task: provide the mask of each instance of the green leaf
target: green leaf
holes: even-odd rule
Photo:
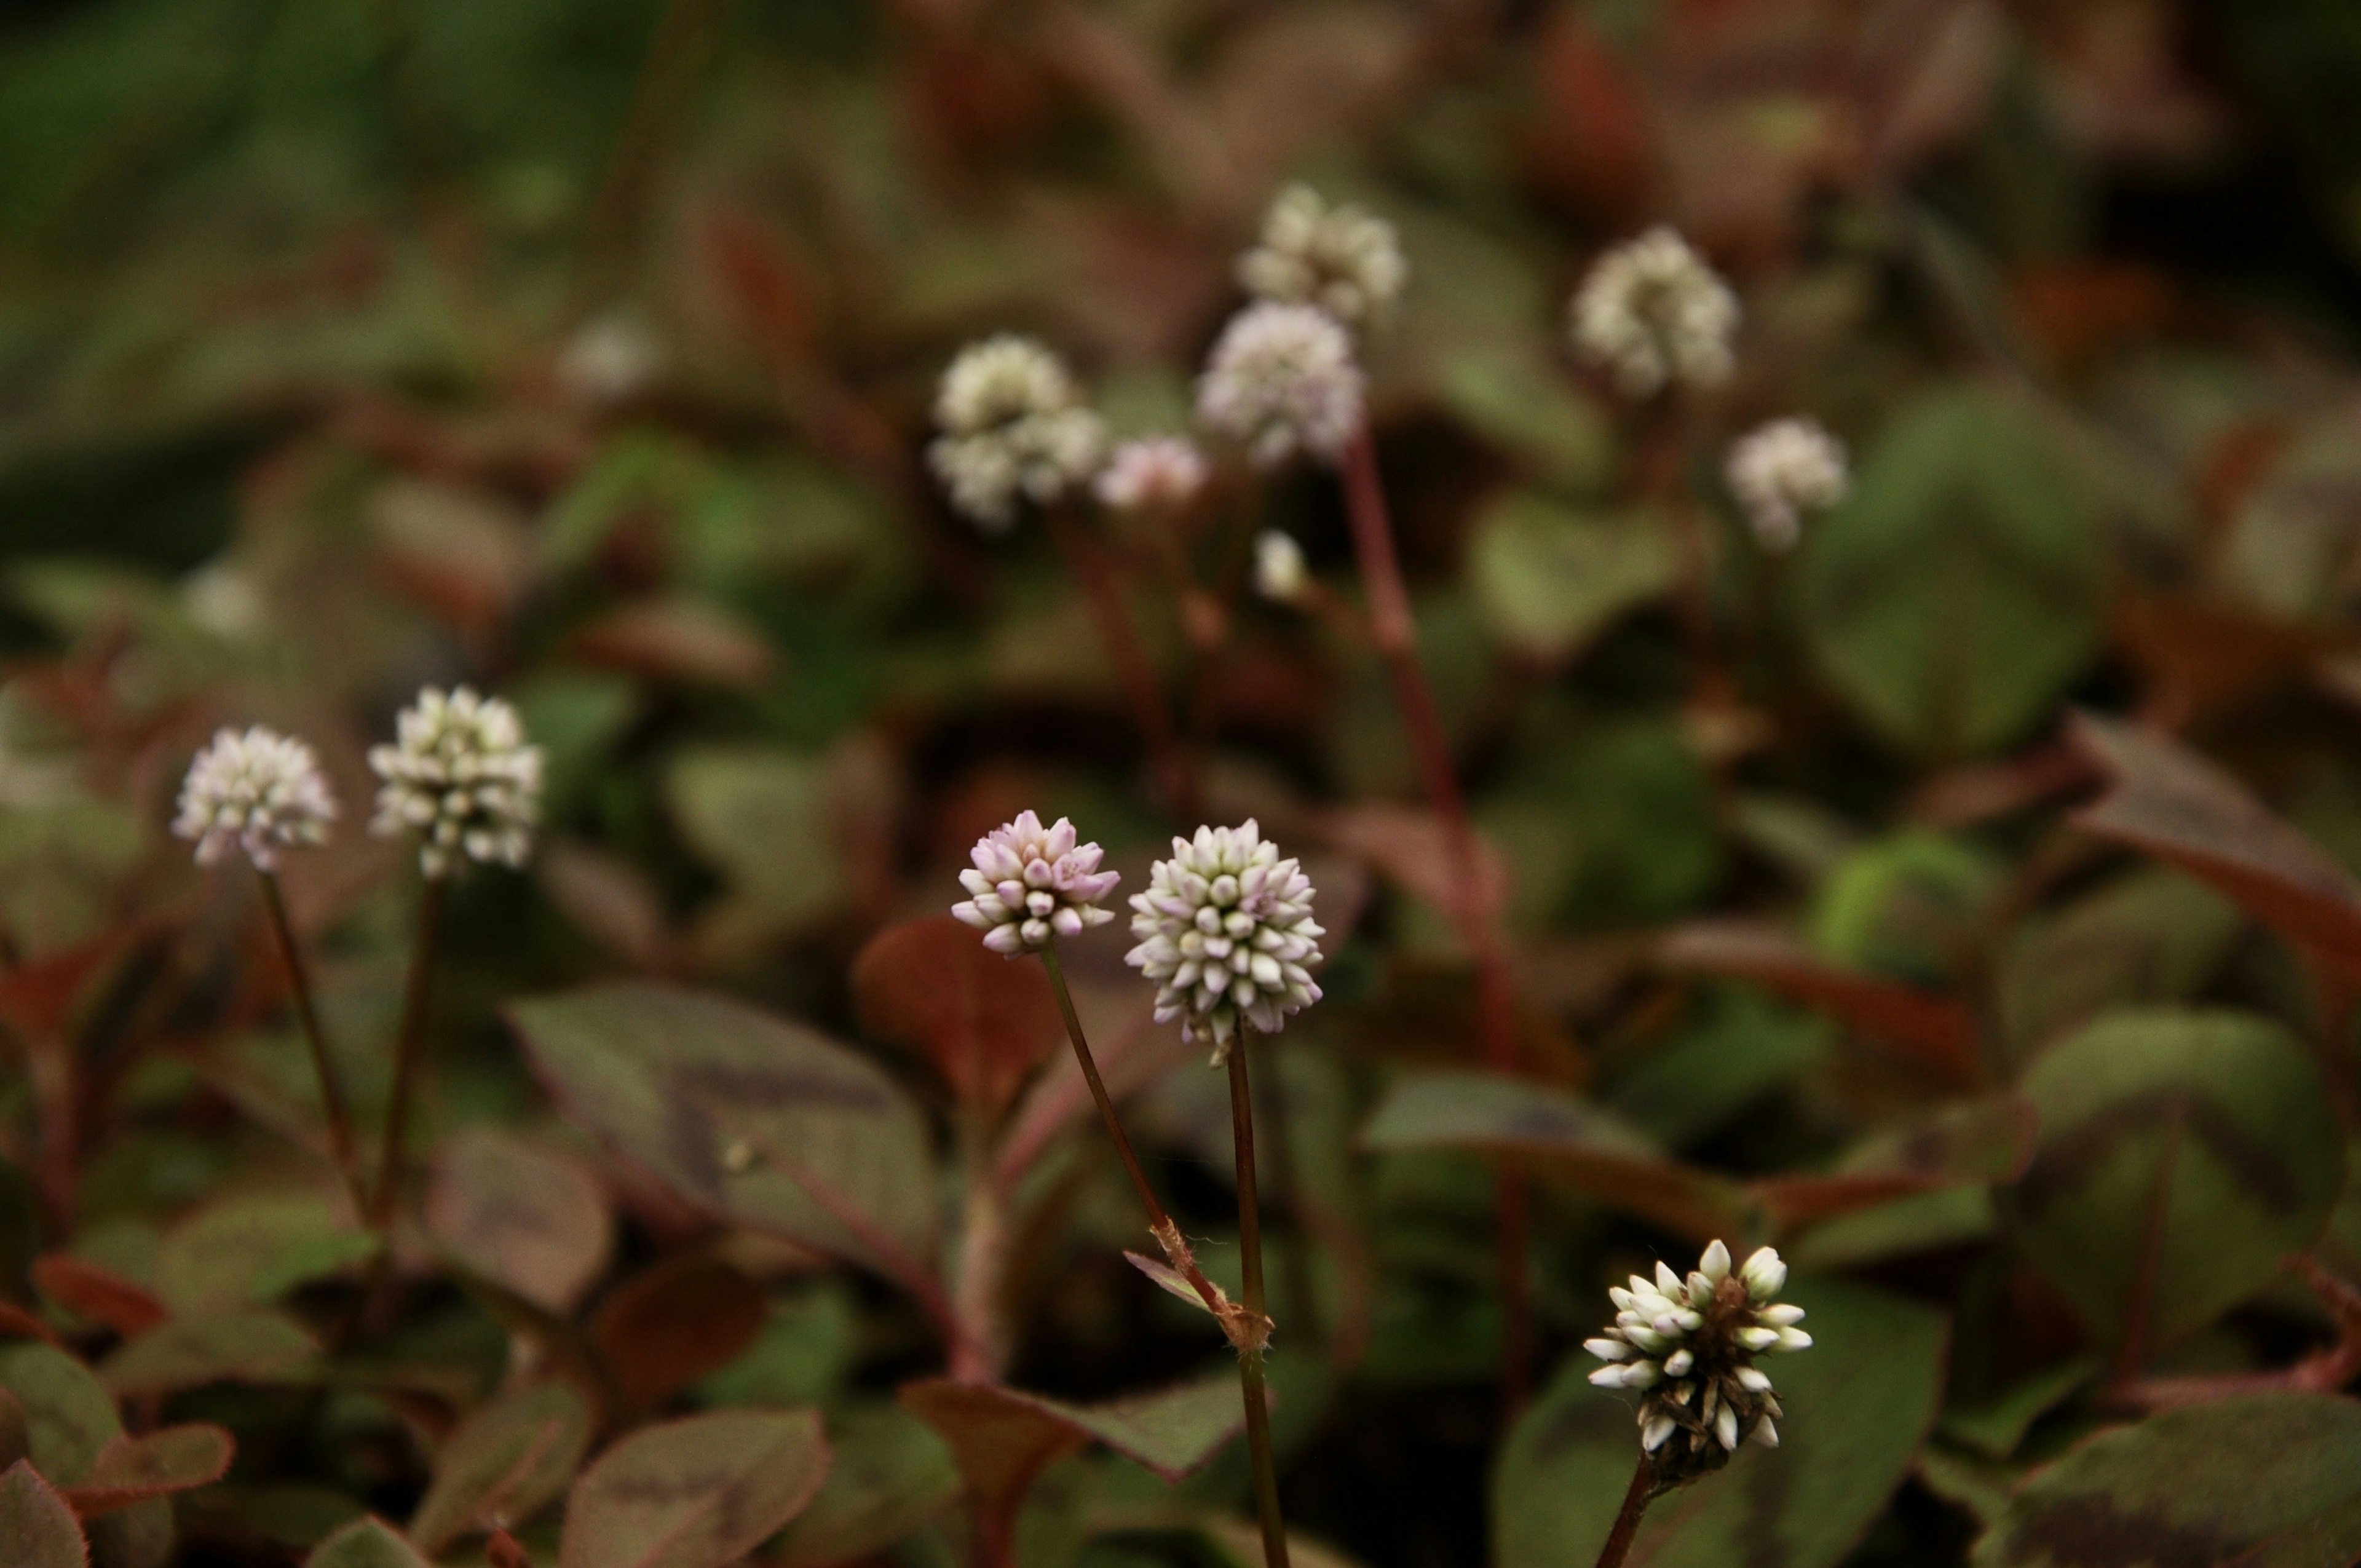
[[[76,1514],[85,1521],[117,1513],[151,1499],[211,1485],[225,1475],[237,1449],[230,1432],[218,1426],[202,1423],[170,1427],[137,1437],[123,1435],[108,1441],[83,1478],[64,1491]]]
[[[774,934],[794,931],[827,915],[843,894],[840,846],[824,767],[816,759],[777,748],[738,747],[689,750],[674,758],[666,776],[666,796],[683,837],[697,857],[723,875],[731,894],[708,916],[706,940],[725,952]]]
[[[828,1476],[807,1508],[790,1523],[766,1561],[780,1568],[812,1568],[862,1560],[880,1553],[925,1526],[958,1496],[960,1475],[942,1440],[925,1422],[898,1407],[888,1406],[846,1418],[830,1433],[833,1459]]]
[[[27,1455],[43,1475],[68,1486],[85,1476],[106,1444],[124,1431],[113,1398],[95,1375],[78,1359],[47,1343],[27,1342],[0,1345],[0,1382],[17,1398],[25,1419]]]
[[[2041,717],[2099,647],[2103,559],[2085,484],[2074,460],[2035,410],[1993,390],[1957,385],[1923,394],[1900,412],[1868,454],[1848,501],[1814,524],[1796,566],[1805,634],[1822,669],[1857,714],[1888,740],[1916,753],[1943,756],[1983,751],[2015,738]]]
[[[566,1114],[685,1198],[715,1214],[863,1263],[917,1288],[929,1279],[937,1200],[932,1153],[922,1116],[908,1098],[876,1065],[811,1030],[716,996],[635,982],[609,985],[516,1003],[509,1014]]]
[[[521,1524],[561,1495],[586,1454],[590,1438],[590,1411],[582,1395],[567,1384],[553,1383],[513,1392],[471,1413],[445,1439],[434,1456],[432,1479],[410,1523],[409,1533],[423,1552],[435,1556],[471,1530]]]
[[[1671,1147],[1689,1145],[1722,1128],[1746,1108],[1817,1065],[1827,1056],[1832,1031],[1822,1020],[1735,988],[1705,987],[1699,1018],[1615,1079],[1606,1099],[1611,1110]]]
[[[610,1447],[577,1482],[569,1498],[559,1553],[560,1568],[720,1568],[754,1549],[812,1500],[830,1463],[818,1412],[724,1411],[692,1417],[638,1431]]]
[[[1994,1460],[2007,1459],[2018,1447],[2036,1420],[2105,1374],[2105,1366],[2096,1356],[2078,1355],[2037,1373],[1980,1405],[1947,1411],[1940,1425],[1942,1433]]]
[[[346,1217],[346,1205],[324,1196],[306,1193],[239,1196],[208,1204],[174,1224],[162,1240],[156,1261],[155,1291],[177,1317],[265,1305],[301,1285],[333,1276],[376,1251],[375,1238]]]
[[[1436,367],[1436,390],[1449,411],[1474,432],[1522,460],[1538,477],[1555,485],[1588,488],[1605,479],[1612,469],[1613,444],[1609,421],[1597,400],[1581,393],[1545,355],[1533,351],[1530,339],[1517,337],[1466,343],[1443,354]]]
[[[274,1311],[237,1311],[174,1319],[119,1345],[100,1368],[107,1387],[120,1397],[170,1393],[216,1382],[270,1383],[305,1380],[319,1347],[310,1335],[290,1318]]]
[[[1975,1568],[2140,1568],[2185,1563],[2196,1568],[2345,1568],[2361,1554],[2361,1402],[2327,1395],[2276,1392],[2235,1396],[2191,1406],[2103,1433],[2027,1478],[2009,1502],[2003,1521],[1979,1543]]]
[[[1668,529],[1658,516],[1642,510],[1611,517],[1573,509],[1542,495],[1519,491],[1492,503],[1478,520],[1469,546],[1468,580],[1488,628],[1505,646],[1530,657],[1554,662],[1571,659],[1624,613],[1666,594],[1678,576],[1678,552]]]
[[[501,1128],[478,1125],[454,1134],[436,1149],[424,1206],[426,1231],[463,1266],[555,1315],[568,1315],[605,1268],[613,1246],[613,1220],[603,1187],[583,1162]]]
[[[322,1541],[305,1561],[305,1568],[431,1568],[423,1555],[397,1531],[373,1516],[353,1521]]]
[[[1825,1279],[1796,1279],[1786,1295],[1807,1310],[1814,1348],[1768,1363],[1784,1410],[1776,1451],[1744,1444],[1726,1468],[1653,1505],[1643,1523],[1632,1559],[1657,1568],[1724,1568],[1730,1563],[1775,1562],[1786,1568],[1828,1568],[1844,1557],[1903,1478],[1938,1409],[1946,1334],[1941,1315],[1865,1287]],[[1498,1568],[1558,1568],[1596,1559],[1641,1453],[1631,1401],[1586,1381],[1596,1362],[1578,1354],[1510,1431],[1492,1485]]]
[[[23,1459],[0,1475],[0,1559],[13,1568],[88,1568],[87,1549],[74,1514],[59,1494]]]
[[[2142,867],[2018,932],[2004,960],[1999,981],[1999,1006],[2004,1034],[2019,1061],[2028,1060],[2048,1041],[2112,1006],[2186,1002],[2192,998],[2222,964],[2246,925],[2236,907],[2187,875],[2162,867]]]
[[[2144,1009],[2108,1014],[2044,1054],[2024,1075],[2020,1089],[2035,1106],[2040,1126],[2034,1162],[2006,1200],[2023,1250],[2103,1340],[2120,1340],[2144,1278],[2154,1281],[2144,1312],[2147,1344],[2159,1344],[2191,1332],[2269,1284],[2287,1253],[2306,1248],[2321,1232],[2345,1179],[2344,1140],[2313,1058],[2277,1023],[2226,1011]]]

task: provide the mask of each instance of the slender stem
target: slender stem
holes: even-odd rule
[[[371,1224],[381,1232],[389,1228],[400,1189],[410,1116],[423,1046],[432,973],[439,944],[448,879],[436,876],[425,879],[419,904],[416,934],[405,986],[395,1050],[394,1069],[378,1184],[369,1210]]]
[[[1284,1072],[1275,1054],[1271,1071],[1266,1074],[1260,1106],[1263,1142],[1267,1144],[1271,1183],[1290,1221],[1292,1240],[1282,1259],[1286,1276],[1286,1298],[1291,1320],[1303,1323],[1316,1338],[1319,1334],[1317,1291],[1312,1269],[1312,1251],[1309,1205],[1294,1155],[1290,1112]]]
[[[309,972],[294,932],[279,880],[272,872],[257,867],[269,924],[289,980],[299,1021],[317,1078],[334,1158],[346,1185],[357,1219],[368,1223],[372,1212],[349,1109],[317,1011]]]
[[[1054,504],[1045,510],[1048,527],[1089,601],[1098,630],[1148,746],[1166,804],[1180,817],[1195,817],[1195,773],[1181,748],[1167,702],[1153,669],[1132,628],[1118,580],[1103,554],[1082,531],[1067,508]]]
[[[1649,1457],[1643,1453],[1639,1461],[1616,1519],[1597,1562],[1596,1568],[1621,1568],[1633,1542],[1641,1520],[1653,1490],[1653,1475]]]
[[[1268,1318],[1260,1234],[1248,1051],[1251,1035],[1241,1019],[1238,1037],[1232,1045],[1228,1060],[1245,1305],[1257,1319]],[[1267,1568],[1289,1568],[1289,1550],[1278,1491],[1276,1464],[1269,1428],[1262,1346],[1254,1343],[1241,1347],[1240,1372],[1247,1437]]]

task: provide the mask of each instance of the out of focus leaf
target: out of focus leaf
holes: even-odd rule
[[[831,1460],[818,1412],[725,1411],[686,1418],[635,1431],[606,1451],[577,1481],[570,1493],[559,1555],[560,1568],[722,1568],[754,1549],[809,1504],[821,1485]]]
[[[1998,978],[2000,1010],[2004,1033],[2018,1060],[2027,1059],[2048,1042],[2111,1006],[2185,1002],[2192,998],[2224,961],[2245,925],[2235,906],[2180,872],[2159,867],[2142,869],[2098,890],[2015,937]]]
[[[100,1264],[65,1253],[49,1253],[33,1261],[32,1279],[44,1297],[65,1310],[127,1337],[146,1331],[169,1316],[167,1308],[150,1291]]]
[[[88,1552],[74,1515],[54,1489],[25,1461],[19,1460],[0,1475],[0,1550],[12,1568],[87,1568]]]
[[[2014,1453],[2035,1421],[2104,1374],[2104,1365],[2094,1356],[2078,1354],[2033,1375],[1992,1399],[1971,1407],[1946,1411],[1941,1426],[1943,1434],[1997,1460]]]
[[[709,916],[708,940],[729,952],[757,938],[802,927],[835,906],[843,894],[843,878],[825,770],[816,759],[776,748],[709,748],[683,751],[674,758],[666,777],[666,795],[683,836],[696,854],[724,875],[731,896]]]
[[[2260,1017],[2223,1011],[2145,1009],[2106,1014],[2040,1057],[2019,1085],[2038,1113],[2040,1130],[2034,1162],[2008,1199],[2023,1249],[2094,1332],[2112,1343],[2140,1321],[2148,1344],[2183,1337],[2266,1287],[2288,1253],[2306,1248],[2321,1232],[2344,1181],[2344,1140],[2312,1057],[2280,1025]]]
[[[1543,480],[1560,487],[1588,487],[1598,484],[1610,467],[1612,446],[1607,420],[1598,406],[1577,391],[1559,368],[1521,343],[1466,343],[1444,355],[1437,367],[1437,389],[1447,409],[1473,431],[1515,455]]]
[[[869,941],[853,964],[851,980],[864,1031],[912,1049],[932,1063],[963,1106],[995,1123],[1035,1069],[1058,1050],[1065,1038],[1055,995],[1043,966],[1033,959],[1012,961],[983,948],[976,931],[945,914],[889,927]]]
[[[1664,1568],[1715,1568],[1772,1555],[1789,1568],[1829,1568],[1843,1559],[1904,1476],[1938,1408],[1946,1332],[1941,1315],[1867,1288],[1830,1280],[1797,1279],[1785,1294],[1807,1310],[1814,1348],[1768,1362],[1785,1411],[1776,1451],[1744,1444],[1728,1466],[1652,1508],[1642,1522],[1633,1558]],[[1613,1520],[1639,1453],[1631,1401],[1586,1381],[1596,1363],[1579,1354],[1512,1429],[1494,1475],[1493,1511],[1496,1560],[1503,1568],[1537,1568],[1595,1559]]]
[[[1783,1243],[1783,1253],[1797,1267],[1828,1270],[1849,1268],[1979,1242],[2000,1230],[2000,1215],[1991,1190],[1981,1186],[1954,1186],[1919,1191],[1839,1212],[1809,1226],[1799,1237]]]
[[[353,1521],[322,1541],[305,1560],[305,1568],[431,1568],[423,1555],[394,1529],[373,1516]]]
[[[162,1239],[156,1264],[156,1290],[175,1315],[187,1316],[267,1304],[299,1286],[330,1277],[376,1252],[376,1241],[350,1217],[348,1205],[322,1194],[297,1193],[236,1196],[207,1204],[174,1223]]]
[[[1530,657],[1553,662],[1571,659],[1624,613],[1667,594],[1679,575],[1678,548],[1663,519],[1647,511],[1610,517],[1580,510],[1536,494],[1516,492],[1495,502],[1478,521],[1467,560],[1470,583],[1489,630],[1510,649]]]
[[[715,1214],[867,1264],[916,1288],[928,1281],[937,1200],[931,1151],[921,1115],[902,1091],[873,1064],[815,1032],[716,996],[653,985],[622,983],[513,1003],[509,1013],[536,1065],[568,1115],[687,1201]]]
[[[2032,1107],[2024,1100],[2010,1097],[1956,1104],[1893,1125],[1861,1141],[1827,1173],[1762,1178],[1752,1185],[1768,1212],[1785,1223],[1798,1223],[1857,1210],[1897,1197],[1960,1185],[1981,1186],[2013,1181],[2025,1170],[2035,1148],[2036,1123]]]
[[[1604,1098],[1609,1109],[1642,1132],[1676,1149],[1719,1130],[1748,1106],[1796,1078],[1825,1058],[1832,1031],[1825,1021],[1779,1005],[1740,987],[1712,988],[1697,1020],[1616,1077]]]
[[[122,1396],[168,1393],[216,1382],[268,1383],[295,1380],[306,1376],[319,1346],[293,1320],[273,1310],[223,1311],[170,1320],[124,1343],[109,1355],[100,1369],[108,1387]]]
[[[4,1385],[0,1385],[0,1466],[10,1465],[29,1455],[29,1431],[24,1408],[14,1393]]]
[[[103,1446],[88,1474],[64,1489],[65,1498],[79,1517],[86,1520],[115,1513],[148,1499],[210,1485],[227,1472],[237,1447],[230,1433],[218,1426],[200,1423],[169,1427],[137,1437],[120,1434]]]
[[[69,1486],[86,1476],[107,1443],[123,1434],[122,1423],[105,1386],[76,1358],[47,1343],[25,1343],[0,1346],[0,1383],[15,1396],[24,1416],[28,1457],[41,1474]]]
[[[849,1416],[829,1433],[833,1459],[827,1477],[808,1506],[791,1522],[765,1561],[784,1568],[815,1568],[857,1561],[891,1547],[939,1515],[958,1496],[961,1476],[944,1442],[923,1420],[898,1407],[888,1406]]]
[[[591,1413],[581,1394],[566,1384],[550,1383],[509,1394],[472,1413],[445,1438],[434,1456],[432,1479],[411,1520],[409,1533],[425,1554],[437,1555],[470,1530],[523,1523],[563,1493],[588,1448]]]
[[[1890,740],[1922,754],[1960,757],[2006,743],[2038,719],[2098,647],[2103,563],[2085,484],[2059,439],[2029,407],[1993,390],[1956,387],[1924,394],[1903,410],[1867,454],[1849,500],[1815,524],[1799,561],[1796,583],[1811,648],[1839,690],[1867,722]]]
[[[423,1212],[428,1234],[461,1264],[555,1315],[567,1315],[605,1268],[613,1243],[613,1222],[603,1186],[579,1162],[525,1137],[491,1126],[467,1127],[445,1141],[435,1153]]]
[[[2361,1402],[2327,1395],[2266,1392],[2209,1401],[2103,1433],[2033,1475],[2014,1494],[2001,1524],[1983,1538],[1974,1556],[1977,1568],[2127,1568],[2165,1563],[2268,1565],[2271,1568],[2344,1568],[2361,1554]]]
[[[760,1334],[765,1315],[762,1293],[743,1274],[722,1260],[689,1255],[662,1262],[620,1284],[602,1302],[589,1323],[589,1340],[600,1351],[620,1398],[630,1406],[647,1406],[733,1362]]]
[[[1908,983],[1939,986],[1948,981],[1984,908],[2001,885],[2003,872],[1997,861],[1966,838],[1908,828],[1856,849],[1829,874],[1816,893],[1810,923],[1813,945],[1822,955],[1843,965]]]
[[[574,631],[567,644],[573,656],[583,663],[657,679],[744,688],[757,686],[772,668],[772,651],[757,631],[715,604],[697,600],[675,600],[630,605],[609,612]]]

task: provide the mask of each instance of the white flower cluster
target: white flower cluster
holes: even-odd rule
[[[1278,530],[1263,530],[1255,539],[1254,584],[1257,595],[1275,603],[1290,604],[1303,594],[1309,583],[1308,566],[1301,547],[1290,534]]]
[[[1363,379],[1348,334],[1332,316],[1310,305],[1264,302],[1246,308],[1230,321],[1214,345],[1198,384],[1197,412],[1203,423],[1246,444],[1250,457],[1259,466],[1275,466],[1301,449],[1323,459],[1334,459],[1359,430],[1363,416]]]
[[[1097,843],[1078,843],[1078,832],[1067,817],[1045,828],[1035,812],[1027,810],[977,841],[972,852],[973,869],[961,872],[961,883],[972,896],[952,907],[954,917],[984,932],[983,946],[1009,957],[1047,947],[1054,936],[1077,937],[1083,929],[1111,922],[1114,914],[1098,906],[1119,883],[1119,872],[1098,871],[1104,851]]]
[[[469,860],[520,867],[527,860],[542,788],[543,752],[526,742],[517,710],[501,699],[481,697],[464,685],[448,694],[429,686],[398,718],[396,744],[373,747],[368,762],[382,782],[370,830],[382,836],[415,829],[421,836],[421,866],[429,878],[449,877]]]
[[[1631,1275],[1628,1288],[1609,1288],[1609,1297],[1619,1310],[1615,1323],[1584,1347],[1607,1364],[1589,1376],[1593,1385],[1645,1391],[1639,1416],[1643,1451],[1653,1456],[1659,1484],[1675,1486],[1721,1464],[1744,1435],[1769,1447],[1778,1445],[1774,1419],[1783,1414],[1769,1377],[1753,1365],[1756,1354],[1807,1349],[1813,1340],[1795,1325],[1805,1315],[1802,1309],[1775,1301],[1788,1271],[1773,1248],[1760,1248],[1734,1271],[1729,1249],[1718,1239],[1706,1247],[1697,1267],[1684,1279],[1660,1261],[1653,1279]],[[1672,1442],[1679,1431],[1687,1433],[1686,1443]]]
[[[1383,320],[1405,285],[1409,271],[1391,225],[1351,203],[1332,205],[1308,186],[1295,184],[1283,189],[1268,210],[1258,245],[1240,257],[1235,271],[1240,285],[1258,299],[1316,306],[1347,325]]]
[[[1106,506],[1124,511],[1177,511],[1195,499],[1207,479],[1207,465],[1196,446],[1183,436],[1160,435],[1126,440],[1115,447],[1095,485],[1098,497]]]
[[[1064,365],[1044,347],[1021,336],[1002,334],[961,351],[943,376],[934,412],[941,433],[928,447],[929,463],[949,489],[953,505],[988,532],[1001,532],[1013,524],[1020,498],[1045,504],[1092,477],[1103,455],[1106,434],[1101,419],[1082,403]]]
[[[1570,331],[1577,353],[1608,369],[1623,394],[1647,397],[1672,381],[1708,386],[1726,378],[1733,366],[1732,342],[1741,318],[1737,298],[1712,268],[1673,229],[1660,225],[1606,253],[1596,262],[1570,303]]]
[[[1132,898],[1132,935],[1139,940],[1126,959],[1157,985],[1156,1021],[1181,1020],[1185,1038],[1213,1037],[1216,1063],[1224,1058],[1243,1018],[1266,1035],[1279,1032],[1286,1016],[1317,1001],[1322,994],[1309,970],[1323,960],[1316,939],[1325,933],[1311,917],[1313,889],[1294,858],[1280,860],[1276,844],[1262,839],[1255,820],[1232,828],[1200,827],[1193,840],[1175,838],[1172,857],[1153,865],[1149,888]]]
[[[324,843],[338,809],[311,745],[257,725],[241,733],[224,727],[194,759],[183,781],[172,832],[196,843],[195,858],[200,865],[216,864],[235,845],[261,872],[273,870],[280,849]]]
[[[1783,552],[1793,548],[1800,536],[1802,513],[1832,506],[1844,499],[1850,485],[1845,447],[1816,421],[1798,417],[1771,421],[1732,444],[1725,462],[1725,477],[1759,541],[1768,549]]]

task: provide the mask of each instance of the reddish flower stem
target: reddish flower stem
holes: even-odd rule
[[[317,1011],[309,975],[277,877],[272,872],[258,869],[269,924],[288,977],[299,1020],[319,1085],[333,1158],[345,1183],[357,1222],[368,1223],[372,1213],[348,1104],[335,1068]]]
[[[1251,1036],[1241,1019],[1238,1037],[1232,1043],[1227,1065],[1231,1099],[1245,1306],[1256,1319],[1268,1319],[1261,1242],[1248,1049]],[[1269,1428],[1262,1344],[1254,1342],[1239,1346],[1242,1395],[1264,1552],[1265,1568],[1290,1568],[1289,1546],[1278,1491],[1275,1454]]]
[[[1650,1461],[1644,1452],[1639,1461],[1616,1519],[1597,1562],[1596,1568],[1620,1568],[1629,1553],[1643,1514],[1653,1490],[1653,1478]]]
[[[1194,771],[1182,750],[1161,685],[1132,627],[1115,569],[1065,507],[1054,505],[1044,509],[1048,529],[1089,602],[1097,628],[1148,747],[1160,793],[1175,816],[1191,821],[1198,815]]]

